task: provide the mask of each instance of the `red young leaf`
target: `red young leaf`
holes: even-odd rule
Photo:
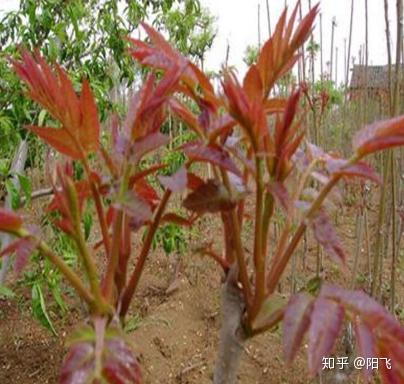
[[[75,334],[73,339],[70,343],[67,355],[62,366],[59,380],[60,384],[84,384],[96,382],[119,384],[142,384],[142,379],[139,364],[131,348],[118,330],[107,330],[97,338],[93,329],[89,327],[83,327],[80,331]]]
[[[115,208],[123,210],[127,214],[130,219],[130,224],[131,228],[135,231],[137,230],[146,223],[152,218],[152,212],[150,204],[145,200],[137,195],[135,192],[129,191],[126,196],[124,200],[120,202],[115,204]]]
[[[362,321],[372,330],[380,329],[385,334],[394,335],[394,339],[398,342],[404,344],[404,328],[397,321],[382,305],[362,291],[350,291],[334,285],[323,285],[321,292],[321,296],[337,301],[344,306],[348,313],[350,313],[354,316],[360,316]]]
[[[191,226],[193,222],[193,220],[181,216],[174,213],[168,213],[164,215],[163,216],[161,220],[162,223],[168,222],[169,223],[173,223],[182,226]]]
[[[214,143],[219,136],[223,143],[224,140],[228,138],[230,133],[231,133],[233,128],[236,124],[236,121],[228,115],[222,115],[214,118],[211,124],[209,135],[209,143]]]
[[[133,191],[140,197],[144,200],[145,200],[153,209],[159,200],[159,197],[157,193],[153,187],[143,178],[141,178],[136,181],[133,186]]]
[[[206,98],[215,101],[214,90],[207,77],[199,68],[184,57],[169,44],[161,34],[147,24],[142,23],[143,28],[145,29],[153,45],[149,45],[139,40],[129,38],[135,48],[131,52],[134,58],[144,65],[147,65],[153,68],[166,71],[170,70],[174,67],[185,67],[180,79],[187,85],[187,90],[191,92],[199,85],[201,90]]]
[[[268,188],[270,192],[280,205],[281,208],[287,213],[289,212],[292,205],[291,198],[284,184],[280,182],[275,182],[271,184],[270,184]]]
[[[81,114],[82,118],[81,123],[80,130],[82,130],[84,134],[79,133],[80,143],[84,148],[88,152],[95,152],[99,147],[99,140],[100,126],[98,118],[98,111],[93,94],[92,94],[88,80],[84,79],[82,86],[82,90],[80,100]]]
[[[0,258],[5,255],[15,253],[16,257],[14,265],[14,269],[17,275],[19,275],[26,265],[28,261],[29,257],[33,251],[35,249],[36,245],[33,239],[29,237],[25,237],[16,240],[9,245],[0,252]]]
[[[243,87],[246,93],[251,101],[261,101],[264,97],[263,90],[263,86],[259,71],[258,72],[257,66],[253,64],[249,69],[244,79],[243,83]]]
[[[129,181],[129,187],[133,186],[133,184],[139,180],[144,178],[152,174],[161,169],[165,168],[168,165],[164,164],[156,164],[138,172],[132,176],[131,177]]]
[[[379,368],[384,383],[401,383],[404,378],[404,327],[379,303],[361,291],[349,291],[337,286],[327,285],[323,285],[320,296],[334,301],[343,306],[350,317],[356,322],[360,321],[361,328],[356,327],[360,353],[366,357],[372,353],[371,357],[380,357]],[[387,369],[385,363],[381,360],[388,358],[392,368]]]
[[[53,221],[54,225],[67,234],[71,236],[75,235],[74,234],[74,229],[71,220],[67,219],[68,218],[64,218],[62,219]]]
[[[41,127],[35,126],[27,126],[25,127],[34,133],[42,139],[49,145],[59,152],[74,159],[82,159],[82,154],[76,143],[68,131],[62,128]]]
[[[394,341],[390,341],[389,343],[378,343],[377,347],[379,358],[378,370],[383,384],[402,384],[404,381],[404,349],[403,344],[398,343]]]
[[[162,146],[166,145],[169,141],[169,137],[159,132],[148,133],[147,135],[137,139],[134,143],[131,149],[133,156],[135,162],[139,162],[142,157],[148,153],[157,149]]]
[[[286,23],[286,9],[282,14],[272,36],[264,45],[259,55],[257,64],[263,84],[265,98],[266,98],[276,81],[284,75],[294,64],[298,58],[297,52],[299,48],[305,41],[311,33],[315,17],[318,11],[318,6],[313,7],[307,15],[301,20],[292,38],[292,34],[298,8],[298,3],[292,14],[288,23]]]
[[[171,99],[169,104],[172,112],[181,120],[191,129],[195,132],[200,135],[202,135],[202,128],[196,116],[185,106],[177,100],[173,99]]]
[[[230,210],[236,206],[236,202],[232,201],[225,187],[214,180],[208,180],[207,182],[188,195],[183,202],[183,206],[187,209],[197,213],[205,213],[207,212],[214,213],[222,211]]]
[[[187,186],[188,181],[187,180],[187,173],[186,169],[182,166],[176,173],[171,176],[159,176],[158,178],[161,183],[165,188],[170,190],[174,193],[179,193],[185,190]]]
[[[198,176],[190,172],[188,172],[187,175],[187,188],[188,188],[194,191],[200,187],[204,184],[204,180],[202,179]]]
[[[227,101],[227,108],[232,118],[238,121],[249,139],[255,151],[259,151],[263,149],[264,145],[264,140],[269,137],[266,115],[264,107],[264,103],[262,100],[250,99],[246,91],[239,83],[234,74],[230,73],[226,73],[222,85]]]
[[[94,353],[94,349],[92,345],[88,343],[82,342],[70,347],[61,369],[59,383],[62,384],[75,384],[77,383],[84,384],[93,378],[93,372],[95,367],[95,363],[93,359]]]
[[[323,246],[325,250],[335,261],[340,263],[345,264],[345,254],[342,247],[338,236],[333,226],[324,210],[320,210],[314,218],[312,219],[311,224],[316,240]]]
[[[23,221],[21,217],[10,210],[5,208],[0,208],[0,230],[6,232],[13,232],[17,231],[22,227]]]
[[[54,192],[54,196],[52,200],[49,204],[47,208],[49,212],[56,211],[60,212],[63,217],[70,218],[71,209],[70,209],[68,193],[64,187],[65,183],[62,178],[60,178],[62,186],[61,188],[55,188]],[[81,180],[74,183],[77,195],[80,211],[81,213],[83,210],[83,208],[87,200],[91,195],[91,189],[89,184],[87,180]],[[95,181],[95,174],[93,174],[93,181]],[[62,176],[64,179],[65,175]]]
[[[285,311],[283,322],[283,340],[285,357],[288,362],[291,362],[294,358],[303,339],[304,335],[310,324],[310,317],[313,305],[313,298],[306,293],[298,293],[291,298]]]
[[[370,329],[358,319],[354,324],[355,330],[356,341],[358,352],[358,356],[362,357],[366,359],[369,359],[375,356],[375,352],[374,337]],[[366,380],[369,381],[371,374],[372,376],[372,371],[368,367],[364,367],[363,372]]]
[[[348,178],[354,177],[358,177],[368,179],[373,181],[379,184],[381,183],[381,178],[369,165],[364,162],[358,162],[351,165],[347,165],[347,161],[343,159],[333,159],[335,158],[329,160],[327,164],[327,168],[330,173],[336,174],[340,174]]]
[[[32,57],[28,52],[22,51],[22,62],[13,61],[14,68],[23,81],[28,85],[30,97],[46,109],[56,119],[62,124],[60,130],[53,130],[49,128],[29,127],[30,130],[37,134],[49,144],[62,153],[75,159],[79,159],[89,153],[95,152],[99,147],[99,126],[98,113],[94,98],[87,80],[83,81],[80,99],[74,90],[72,83],[63,69],[57,66],[54,73],[38,52]],[[45,130],[52,130],[46,133]]]
[[[126,119],[124,123],[124,131],[134,139],[137,139],[158,131],[165,119],[166,115],[166,106],[169,101],[169,97],[176,89],[180,80],[181,75],[185,68],[184,66],[173,66],[155,86],[155,77],[152,73],[147,79],[140,91],[132,98]]]
[[[192,143],[185,146],[184,149],[185,154],[193,161],[201,161],[208,162],[221,167],[241,177],[241,174],[239,170],[232,160],[227,152],[222,148],[216,145],[212,145],[206,146],[201,143]]]
[[[389,148],[404,145],[404,115],[387,120],[376,122],[362,129],[354,136],[353,143],[354,149],[359,156],[363,156],[371,153]]]
[[[344,310],[342,306],[335,302],[321,297],[315,300],[313,310],[311,314],[311,321],[309,329],[308,358],[309,356],[309,372],[314,376],[319,370],[321,366],[323,357],[327,357],[331,352],[338,335],[343,322]]]
[[[285,109],[287,104],[287,100],[285,99],[277,98],[273,98],[271,99],[267,99],[264,104],[266,113],[270,114],[275,113],[279,113],[284,112]]]

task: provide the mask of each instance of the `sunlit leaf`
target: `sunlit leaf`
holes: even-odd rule
[[[42,127],[32,126],[27,126],[27,128],[38,136],[57,151],[61,153],[74,159],[82,159],[82,153],[69,133],[65,130],[61,128]]]
[[[56,119],[60,122],[61,126],[58,130],[48,128],[31,126],[27,127],[58,151],[75,159],[79,159],[88,154],[96,151],[99,147],[99,124],[98,113],[94,98],[87,80],[83,80],[81,96],[77,96],[72,83],[65,71],[58,65],[54,72],[37,50],[34,56],[23,50],[22,55],[22,62],[12,61],[16,72],[29,88],[29,96],[38,103]]]

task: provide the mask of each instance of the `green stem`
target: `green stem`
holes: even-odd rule
[[[95,298],[97,305],[104,313],[107,306],[101,294],[97,269],[93,257],[90,253],[84,238],[81,228],[81,219],[79,203],[75,185],[71,179],[67,178],[66,181],[66,189],[68,196],[72,219],[72,223],[75,231],[74,237],[79,253],[82,258],[85,270],[90,284],[91,290]]]

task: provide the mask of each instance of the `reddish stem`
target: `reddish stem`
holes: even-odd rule
[[[167,204],[171,195],[171,191],[167,189],[164,194],[158,208],[154,218],[152,222],[148,231],[135,267],[128,284],[122,296],[122,304],[120,314],[121,319],[124,318],[129,308],[129,306],[139,282],[141,275],[143,271],[146,260],[150,250],[155,233],[159,225],[162,216],[165,210]]]

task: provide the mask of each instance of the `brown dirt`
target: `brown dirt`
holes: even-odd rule
[[[145,384],[206,384],[211,383],[220,322],[219,309],[219,296],[221,281],[220,271],[213,261],[201,258],[191,252],[182,257],[181,266],[175,289],[170,294],[166,293],[173,271],[174,260],[157,251],[150,258],[128,319],[131,324],[135,324],[139,328],[129,333],[141,363]],[[58,370],[65,351],[64,347],[65,337],[74,327],[80,317],[76,304],[71,306],[72,310],[67,317],[54,319],[60,338],[55,337],[36,322],[31,315],[28,298],[24,298],[24,289],[22,297],[17,300],[0,300],[0,383],[19,384],[40,384],[57,382]],[[286,367],[282,360],[281,329],[258,337],[247,344],[239,373],[239,384],[295,384],[317,382],[308,378],[306,364],[305,346],[292,366]],[[353,256],[354,244],[354,224],[355,212],[351,209],[348,213],[340,216],[339,231],[346,244],[347,253]],[[298,288],[315,275],[315,262],[316,246],[309,236],[306,267],[303,272],[300,260],[298,266]],[[344,274],[324,257],[323,278],[328,281],[337,281],[344,284],[350,281],[349,274]],[[217,222],[207,220],[200,230],[204,240],[218,228]],[[284,293],[289,293],[291,284],[286,278],[283,284]],[[364,272],[366,263],[364,259],[360,264],[360,270]],[[348,383],[358,382],[354,377],[341,382]],[[322,383],[336,382],[325,378]],[[350,258],[349,267],[353,264]]]

